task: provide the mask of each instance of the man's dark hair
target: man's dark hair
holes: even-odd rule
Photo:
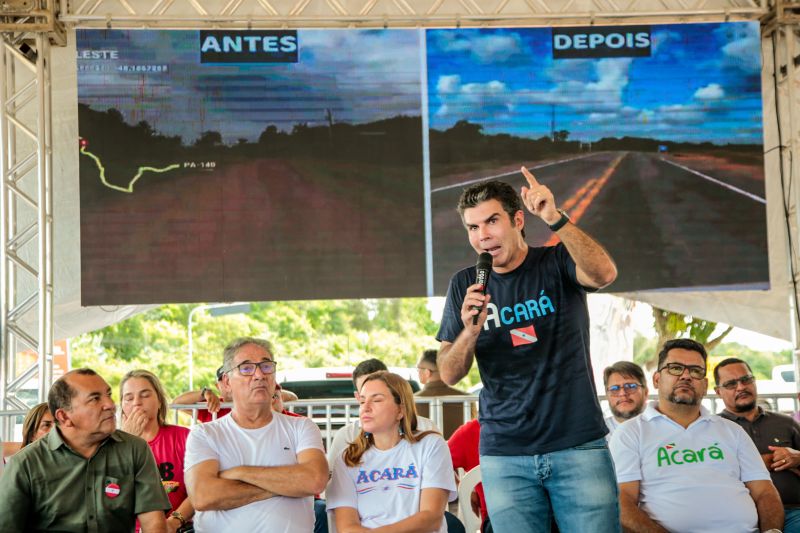
[[[432,366],[431,370],[436,371],[438,370],[437,364],[437,360],[438,350],[433,349],[429,349],[424,351],[421,358],[421,362],[425,362]]]
[[[371,374],[378,371],[384,370],[384,371],[388,370],[387,366],[381,361],[375,358],[371,358],[363,361],[358,364],[353,371],[352,376],[354,388],[356,385],[357,379],[365,375]]]
[[[222,381],[225,371],[224,366],[220,366],[216,371],[216,378],[217,382]]]
[[[698,352],[702,357],[704,364],[707,360],[707,353],[704,346],[700,343],[691,339],[681,338],[666,341],[659,353],[657,366],[658,370],[662,368],[667,357],[668,352],[673,349],[683,349]]]
[[[726,366],[733,364],[744,364],[747,368],[749,373],[752,374],[752,370],[747,362],[738,358],[732,357],[723,360],[716,365],[713,371],[715,384],[719,386],[719,369]]]
[[[464,211],[468,208],[472,208],[483,202],[494,199],[499,201],[503,208],[513,222],[515,214],[522,209],[522,203],[519,194],[507,183],[495,180],[475,184],[463,190],[458,202],[457,209],[463,223]],[[524,227],[522,230],[522,237],[525,237]]]
[[[611,376],[616,373],[629,378],[635,379],[640,385],[644,387],[646,386],[644,373],[641,367],[633,362],[625,361],[619,361],[605,368],[603,377],[604,383],[604,387],[608,387],[608,382]]]
[[[74,374],[94,376],[98,374],[90,368],[80,368],[68,372],[54,382],[49,391],[48,396],[48,407],[54,419],[56,424],[58,424],[58,420],[55,413],[58,409],[71,410],[71,400],[76,396],[77,392],[74,388],[69,385],[67,378]]]

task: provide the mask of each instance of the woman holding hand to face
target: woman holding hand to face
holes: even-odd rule
[[[122,430],[145,439],[149,444],[158,466],[163,485],[172,506],[172,511],[166,519],[167,532],[174,533],[183,527],[192,518],[194,511],[188,498],[184,478],[184,460],[186,440],[190,431],[186,427],[165,424],[168,404],[162,385],[155,375],[145,370],[132,370],[125,375],[120,384],[122,420]]]
[[[362,533],[369,530],[375,533],[421,533],[425,532],[446,533],[447,529],[444,513],[448,499],[455,499],[455,483],[449,448],[440,434],[430,431],[417,433],[417,421],[413,393],[407,381],[398,375],[383,371],[368,375],[359,392],[361,400],[360,411],[361,433],[335,462],[331,480],[327,490],[327,509],[334,510],[337,530],[341,533]]]

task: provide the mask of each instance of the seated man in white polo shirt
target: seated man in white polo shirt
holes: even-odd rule
[[[734,533],[780,530],[784,518],[781,500],[751,439],[738,425],[720,417],[711,415],[700,403],[707,390],[706,367],[707,353],[702,345],[689,339],[675,339],[665,343],[659,355],[658,370],[653,376],[653,384],[658,391],[659,401],[650,403],[642,415],[620,426],[613,435],[609,445],[615,464],[620,495],[621,522],[625,531],[718,532]]]

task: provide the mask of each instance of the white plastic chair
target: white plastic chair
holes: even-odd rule
[[[476,485],[481,482],[480,464],[465,474],[461,480],[458,489],[458,502],[459,514],[464,525],[467,533],[473,533],[480,531],[481,523],[481,517],[473,512],[470,503],[470,497]]]
[[[327,512],[328,528],[328,532],[331,533],[338,533],[336,526],[334,512],[333,510],[328,510]]]

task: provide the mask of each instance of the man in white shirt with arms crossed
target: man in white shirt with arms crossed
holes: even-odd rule
[[[194,523],[197,533],[229,531],[265,531],[265,527],[272,533],[308,533],[314,528],[313,496],[323,491],[328,479],[328,470],[319,429],[309,418],[291,417],[271,411],[271,402],[275,387],[275,364],[272,346],[264,339],[240,338],[231,342],[224,350],[224,381],[231,391],[234,406],[230,415],[205,424],[195,426],[187,441],[185,462],[187,487],[190,498],[197,512]]]

